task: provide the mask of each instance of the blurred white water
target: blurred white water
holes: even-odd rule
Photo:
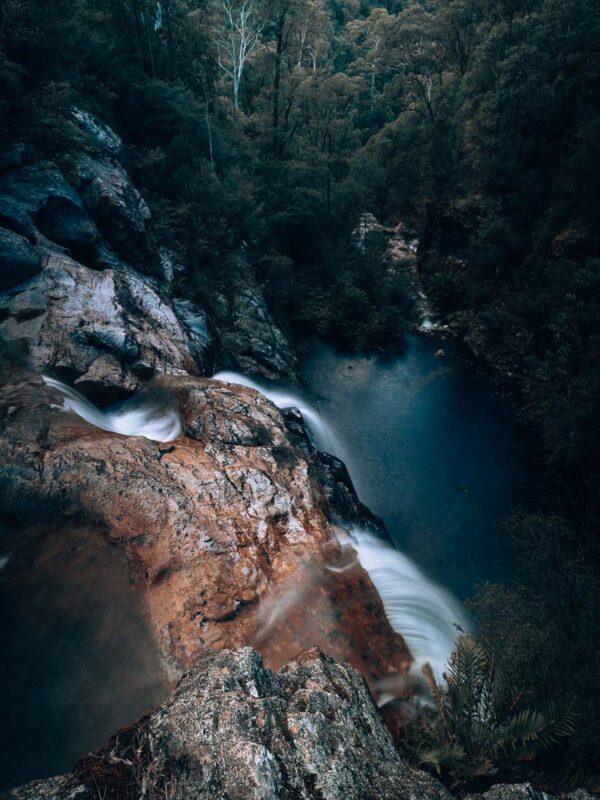
[[[254,389],[266,397],[280,409],[297,408],[301,413],[313,437],[315,444],[319,450],[341,457],[340,448],[331,429],[318,413],[299,393],[295,393],[287,389],[270,387],[259,383],[243,375],[228,371],[221,371],[213,376],[213,380],[245,386]]]
[[[160,390],[153,394],[150,390],[104,410],[100,409],[76,390],[57,379],[43,375],[44,383],[63,394],[63,409],[72,411],[91,424],[101,429],[129,436],[141,436],[154,441],[167,442],[177,438],[182,432],[181,422],[177,409],[169,396]]]
[[[467,615],[452,595],[428,579],[409,558],[368,532],[349,527],[349,537],[343,542],[353,547],[363,568],[367,571],[382,600],[387,617],[393,629],[402,635],[414,659],[413,671],[418,671],[426,662],[430,665],[437,679],[441,681],[444,668],[454,647],[457,636],[457,625],[464,629],[469,627]],[[171,441],[182,433],[181,421],[171,398],[164,393],[148,391],[102,411],[73,388],[56,379],[44,375],[44,381],[63,395],[63,408],[74,412],[96,427],[125,435],[141,436],[161,442]],[[234,372],[221,372],[214,376],[215,380],[249,387],[261,393],[281,409],[294,407],[300,410],[319,449],[340,455],[343,451],[330,428],[301,395],[287,389],[267,387]],[[287,607],[302,599],[295,589],[265,611],[263,636]]]
[[[451,594],[428,579],[410,559],[372,534],[353,528],[348,541],[357,553],[359,562],[368,573],[382,600],[387,617],[393,629],[403,637],[414,659],[413,671],[418,671],[427,663],[431,666],[437,681],[441,682],[444,668],[454,648],[458,633],[456,625],[466,631],[469,627],[469,620],[461,605]]]

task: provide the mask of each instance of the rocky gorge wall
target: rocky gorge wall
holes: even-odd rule
[[[223,365],[272,378],[295,379],[295,360],[290,345],[270,317],[256,282],[245,273],[233,297],[216,297],[208,310],[177,296],[176,270],[181,269],[156,240],[149,210],[120,161],[125,149],[117,134],[80,109],[72,113],[74,147],[54,163],[40,161],[25,148],[15,148],[0,173],[0,338],[3,344],[0,401],[0,494],[4,580],[23,584],[43,559],[50,573],[66,575],[80,563],[69,554],[88,537],[124,559],[139,608],[147,624],[167,690],[189,670],[210,661],[214,653],[251,644],[261,652],[267,667],[279,669],[307,648],[318,647],[329,656],[354,665],[375,688],[379,679],[407,672],[411,659],[403,640],[389,626],[377,591],[351,553],[337,543],[337,525],[355,520],[377,527],[379,523],[359,504],[342,464],[315,450],[297,413],[279,410],[255,390],[201,378]],[[168,444],[101,430],[63,409],[63,396],[42,381],[41,369],[49,369],[97,401],[110,402],[145,386],[173,399],[182,421],[182,435]],[[290,764],[279,760],[280,784]],[[235,772],[220,778],[224,786],[234,781]],[[52,781],[35,796],[54,791]]]
[[[450,798],[443,786],[403,763],[375,705],[379,681],[406,674],[412,658],[401,637],[390,628],[378,593],[350,549],[338,543],[343,524],[359,523],[378,530],[380,523],[361,506],[341,462],[316,451],[297,412],[279,410],[256,390],[207,378],[223,366],[270,378],[295,379],[295,356],[285,336],[272,320],[254,276],[242,270],[236,291],[201,307],[178,295],[178,274],[186,269],[158,242],[149,208],[126,174],[126,147],[112,130],[85,112],[74,108],[70,122],[73,146],[52,164],[17,145],[0,164],[0,339],[2,343],[0,405],[0,526],[3,581],[25,584],[43,559],[52,574],[63,574],[67,585],[82,561],[72,555],[88,537],[125,565],[137,611],[144,619],[168,697],[155,711],[120,731],[104,748],[79,760],[70,774],[41,781],[5,793],[12,800],[81,798],[283,798],[407,798]],[[63,408],[63,396],[41,379],[40,370],[51,370],[101,403],[120,399],[141,388],[168,396],[181,417],[182,434],[168,443],[101,430]]]
[[[160,387],[173,393],[181,413],[185,434],[172,442],[164,443],[102,431],[60,408],[62,397],[37,377],[5,383],[2,392],[0,447],[2,462],[0,483],[4,514],[34,532],[13,542],[11,560],[19,562],[15,550],[35,548],[35,537],[49,536],[67,518],[71,525],[95,526],[125,556],[132,579],[148,616],[170,685],[209,651],[257,642],[269,665],[279,667],[307,646],[318,645],[331,655],[353,664],[372,680],[394,671],[403,671],[411,660],[401,639],[387,625],[380,601],[365,572],[357,565],[341,573],[328,568],[347,564],[348,556],[335,541],[335,497],[348,491],[332,476],[328,478],[307,439],[304,449],[295,444],[278,409],[254,390],[199,378],[163,376]],[[327,501],[319,476],[333,486]]]
[[[41,160],[25,146],[15,146],[0,168],[0,338],[7,347],[29,359],[33,366],[60,369],[81,387],[96,390],[116,388],[121,392],[138,388],[155,372],[211,374],[222,364],[269,377],[294,378],[296,360],[286,339],[270,317],[259,288],[246,266],[231,297],[215,295],[208,310],[177,296],[177,277],[187,269],[157,240],[150,211],[120,162],[127,150],[115,132],[87,113],[74,109],[69,124],[72,144],[68,152],[53,162]]]

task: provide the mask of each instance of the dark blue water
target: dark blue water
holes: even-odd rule
[[[318,343],[301,362],[302,375],[314,395],[310,398],[335,433],[361,500],[383,518],[396,545],[432,577],[461,598],[471,595],[479,582],[502,580],[510,575],[513,552],[503,524],[512,508],[534,505],[540,474],[534,446],[508,405],[499,398],[454,344],[424,337],[409,336],[404,356],[389,359],[335,353],[333,348]],[[443,347],[445,357],[433,355]]]

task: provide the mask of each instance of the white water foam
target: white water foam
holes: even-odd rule
[[[350,543],[357,553],[360,563],[368,573],[382,600],[387,617],[393,629],[403,637],[414,659],[413,671],[419,671],[426,664],[430,665],[438,682],[442,682],[442,674],[454,648],[458,634],[457,626],[464,631],[470,627],[466,613],[460,604],[451,594],[428,579],[409,558],[368,532],[353,528],[350,532]]]
[[[43,375],[44,383],[62,394],[64,398],[62,408],[73,411],[80,417],[96,427],[108,431],[130,436],[141,436],[154,441],[167,442],[176,439],[182,432],[181,422],[177,409],[167,396],[161,392],[154,396],[150,392],[136,396],[102,411],[76,390],[57,379]]]
[[[340,457],[340,448],[331,429],[318,413],[300,394],[292,392],[288,389],[276,388],[261,384],[243,375],[228,371],[221,371],[213,376],[213,380],[245,386],[256,390],[272,402],[280,409],[297,408],[301,413],[313,437],[316,446],[320,450]]]

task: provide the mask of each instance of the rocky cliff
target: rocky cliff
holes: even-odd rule
[[[409,769],[400,757],[376,707],[379,682],[406,674],[412,656],[386,619],[381,600],[350,546],[339,544],[343,525],[382,526],[359,502],[343,464],[315,449],[299,414],[292,409],[281,411],[255,390],[206,378],[222,365],[270,378],[296,379],[294,351],[269,314],[258,285],[240,253],[239,281],[227,297],[214,292],[202,307],[181,295],[179,278],[186,270],[158,238],[149,209],[126,171],[127,149],[112,129],[84,111],[73,108],[69,122],[69,146],[51,163],[18,145],[0,162],[0,325],[2,385],[0,392],[0,567],[5,595],[62,583],[69,589],[99,580],[99,562],[104,572],[124,568],[125,581],[102,583],[86,602],[98,607],[103,628],[120,603],[133,607],[115,646],[127,649],[139,673],[134,688],[156,710],[121,729],[105,747],[79,760],[71,773],[8,791],[10,800],[252,798],[448,800],[447,790],[423,773]],[[63,395],[41,379],[42,368],[68,380],[100,404],[121,399],[140,389],[170,406],[182,423],[179,437],[165,443],[98,428],[63,407]],[[46,609],[71,625],[80,597],[78,588],[71,597],[51,600]],[[119,694],[119,659],[123,659],[123,680],[132,681],[122,653],[108,664],[109,699]],[[49,655],[41,647],[36,655],[42,674]],[[76,679],[76,668],[65,663],[65,680]],[[105,629],[91,651],[99,653],[106,642]],[[80,711],[93,717],[94,703]]]
[[[66,525],[93,527],[125,556],[132,580],[148,617],[168,680],[172,683],[209,651],[255,642],[271,666],[280,666],[303,649],[316,644],[332,656],[351,663],[372,681],[392,672],[403,671],[411,659],[401,639],[389,628],[377,593],[358,563],[341,573],[335,570],[348,565],[349,554],[336,543],[334,498],[349,491],[331,475],[326,478],[323,464],[307,441],[304,449],[294,442],[280,411],[255,390],[191,377],[162,377],[159,390],[172,392],[181,414],[185,434],[164,445],[139,436],[128,437],[100,430],[61,408],[62,397],[36,378],[6,380],[0,397],[0,489],[4,518],[20,521],[19,530],[4,547],[12,552],[11,563],[28,563],[26,553],[35,551],[41,538]],[[319,478],[330,483],[329,502]]]
[[[295,380],[295,361],[289,343],[270,317],[255,279],[244,270],[232,297],[215,296],[207,309],[177,295],[177,273],[184,270],[156,238],[149,209],[122,165],[127,152],[118,136],[97,119],[75,108],[69,149],[53,163],[39,160],[25,148],[17,148],[0,173],[0,334],[3,350],[0,402],[0,476],[3,588],[38,585],[35,575],[60,576],[66,586],[97,579],[92,570],[78,575],[91,542],[107,565],[117,551],[135,592],[128,598],[148,628],[166,692],[193,669],[161,712],[135,729],[161,751],[167,773],[171,749],[194,768],[175,770],[187,796],[338,797],[353,783],[390,787],[406,774],[360,678],[326,657],[352,664],[375,690],[379,679],[407,671],[411,658],[403,641],[388,625],[379,596],[351,550],[338,544],[338,525],[358,521],[375,528],[380,525],[358,501],[342,463],[315,450],[297,411],[281,411],[255,390],[202,378],[224,364],[257,374]],[[63,408],[63,396],[42,380],[39,370],[48,368],[101,404],[120,399],[143,387],[175,408],[181,420],[181,436],[168,444],[100,429]],[[251,686],[235,704],[243,715],[220,727],[219,754],[196,737],[210,719],[230,719],[232,697],[223,694],[224,675],[232,685]],[[263,668],[256,652],[225,653],[252,643],[268,667],[276,670],[315,645],[323,652],[310,667],[297,666],[277,675]],[[300,693],[299,714],[323,692],[332,693],[332,703],[293,724],[287,719]],[[71,778],[36,786],[28,796],[62,796],[77,789]],[[320,795],[320,774],[337,747],[339,760]],[[358,762],[342,763],[351,727]],[[328,727],[329,743],[316,743],[316,724]],[[192,715],[186,722],[170,714],[183,703]],[[60,608],[60,615],[74,616],[77,597]],[[270,696],[262,708],[244,708],[246,701]],[[130,797],[108,781],[109,796]],[[273,716],[262,744],[255,734]],[[93,602],[108,609],[112,607],[99,591]],[[309,763],[320,747],[321,766]],[[290,744],[299,737],[304,742],[297,752]]]
[[[0,340],[31,360],[33,366],[60,369],[82,387],[128,391],[140,387],[153,373],[210,374],[223,363],[269,377],[295,378],[295,359],[286,338],[271,319],[258,285],[247,267],[240,274],[236,290],[228,297],[215,294],[208,310],[177,296],[177,277],[187,271],[157,239],[149,207],[133,185],[122,163],[127,150],[115,132],[87,113],[75,108],[68,123],[69,147],[55,162],[42,161],[26,147],[16,147],[0,167]]]

